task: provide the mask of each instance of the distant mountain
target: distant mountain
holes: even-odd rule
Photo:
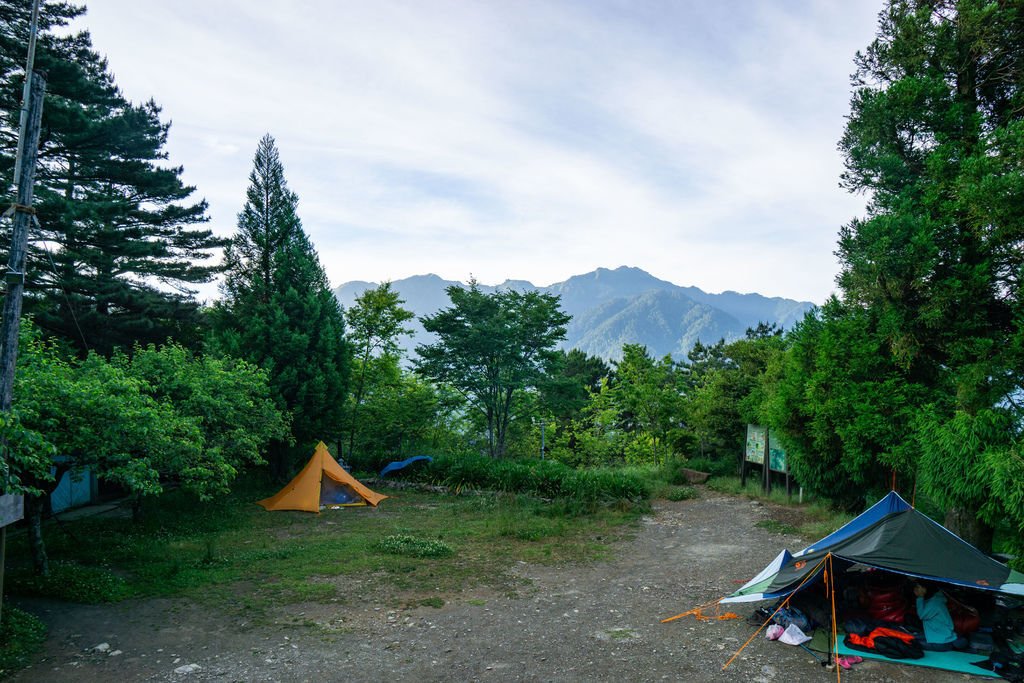
[[[498,289],[535,290],[560,296],[562,309],[574,317],[568,326],[564,348],[576,348],[607,359],[618,359],[625,343],[642,343],[657,357],[669,354],[681,360],[697,341],[713,343],[724,337],[727,341],[742,337],[747,329],[761,322],[775,323],[788,329],[813,307],[811,303],[728,291],[720,294],[709,294],[695,287],[683,287],[657,278],[638,268],[622,267],[612,270],[601,268],[546,287],[537,287],[527,281],[509,280],[497,286],[480,286],[489,293]],[[392,282],[393,287],[405,300],[405,306],[419,317],[431,314],[450,305],[445,289],[451,285],[464,286],[428,273]],[[358,295],[377,284],[357,281],[343,284],[334,291],[343,306],[350,307]],[[431,342],[431,337],[416,320],[414,333],[404,346],[411,352],[417,345]]]
[[[567,328],[567,348],[579,348],[589,354],[609,358],[620,358],[622,346],[627,343],[643,343],[657,358],[669,354],[682,359],[698,340],[709,342],[723,338],[730,339],[742,336],[746,329],[732,316],[706,305],[697,303],[679,292],[660,290],[651,290],[635,296],[612,299],[575,316]]]

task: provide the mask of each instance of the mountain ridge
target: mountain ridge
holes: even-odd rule
[[[511,289],[559,295],[563,310],[572,316],[562,348],[576,348],[609,360],[620,359],[623,343],[643,344],[656,357],[669,355],[681,360],[697,341],[708,344],[724,338],[728,341],[743,337],[747,329],[765,321],[788,329],[814,307],[814,303],[728,290],[717,294],[705,292],[696,286],[681,286],[656,277],[638,267],[622,266],[614,269],[599,268],[541,288],[526,280],[507,279],[499,285],[477,285],[486,292]],[[468,283],[446,280],[432,273],[392,281],[392,286],[405,301],[404,306],[416,314],[413,334],[402,346],[411,353],[419,345],[432,341],[432,336],[424,330],[418,319],[450,305],[445,289],[450,286],[467,287]],[[360,294],[379,283],[352,280],[333,290],[340,303],[348,309]]]

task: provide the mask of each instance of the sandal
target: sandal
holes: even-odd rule
[[[862,657],[854,655],[847,656],[838,656],[836,659],[836,663],[841,667],[848,670],[855,664],[864,661]]]

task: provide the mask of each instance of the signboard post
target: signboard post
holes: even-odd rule
[[[791,496],[792,483],[788,467],[786,452],[775,436],[769,433],[769,471],[774,471],[784,473],[786,477],[786,490],[787,496]]]
[[[748,424],[745,445],[743,460],[741,464],[741,485],[745,487],[747,472],[749,468],[748,463],[754,464],[763,467],[765,454],[767,447],[767,430],[762,426]]]
[[[749,467],[753,465],[759,466],[762,480],[762,487],[765,492],[770,494],[772,485],[771,475],[773,471],[785,474],[787,496],[791,495],[791,489],[792,485],[785,450],[777,438],[764,426],[748,424],[743,459],[741,463],[741,486],[745,486]]]

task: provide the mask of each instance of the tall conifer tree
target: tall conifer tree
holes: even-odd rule
[[[67,3],[44,3],[36,66],[49,74],[35,195],[40,228],[33,235],[25,307],[43,329],[103,353],[137,342],[163,342],[168,336],[186,340],[194,338],[199,313],[192,286],[211,281],[217,267],[203,264],[223,243],[208,230],[192,227],[206,221],[206,202],[190,200],[194,189],[181,182],[182,168],[168,165],[165,147],[170,124],[160,121],[160,108],[152,100],[140,105],[127,101],[119,91],[105,61],[93,49],[88,32],[57,36],[52,32],[85,11]],[[9,30],[0,33],[0,108],[12,113],[0,123],[0,169],[9,181],[17,139],[17,114],[31,3],[27,0],[0,0],[0,16]]]
[[[253,361],[267,369],[280,406],[292,413],[292,430],[299,453],[318,440],[337,440],[341,433],[344,405],[349,384],[351,353],[345,334],[342,310],[330,289],[327,277],[297,215],[298,196],[288,188],[274,139],[268,133],[258,144],[244,207],[238,217],[238,231],[225,251],[226,278],[223,287],[224,300],[216,304],[214,344],[229,354]],[[277,474],[284,474],[290,464],[288,449],[280,443],[271,458]]]

